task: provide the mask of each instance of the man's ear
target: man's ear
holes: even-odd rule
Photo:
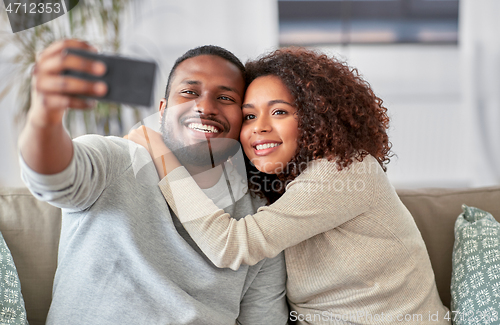
[[[159,107],[160,117],[163,117],[163,114],[165,110],[167,101],[164,97],[163,99],[161,99]]]

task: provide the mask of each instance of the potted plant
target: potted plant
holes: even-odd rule
[[[0,89],[0,102],[14,86],[18,86],[18,95],[17,122],[23,121],[30,107],[31,72],[35,62],[37,53],[44,49],[51,43],[59,39],[68,38],[84,38],[97,46],[100,50],[110,53],[120,53],[120,36],[121,24],[126,8],[132,0],[87,0],[82,1],[66,14],[44,24],[26,30],[11,34],[9,33],[0,35],[0,50],[4,49],[8,44],[13,45],[17,51],[12,60],[13,68],[4,81],[4,87]],[[65,117],[65,125],[71,135],[75,129],[84,127],[86,133],[98,133],[104,135],[123,135],[122,110],[122,105],[108,102],[98,102],[97,107],[91,111],[77,112],[69,109]],[[133,107],[136,120],[139,121],[139,111]]]

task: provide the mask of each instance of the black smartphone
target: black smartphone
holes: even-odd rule
[[[98,54],[82,50],[70,48],[66,50],[69,54],[76,55],[89,59],[102,61],[107,67],[106,73],[102,76],[98,77],[77,71],[71,70],[65,70],[62,74],[93,81],[102,81],[106,83],[108,87],[108,91],[106,95],[102,97],[98,97],[84,96],[90,98],[112,102],[148,107],[153,104],[153,99],[155,76],[157,64],[153,61],[146,61],[117,56]]]

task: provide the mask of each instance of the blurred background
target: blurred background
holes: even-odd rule
[[[79,37],[97,45],[102,51],[156,60],[159,66],[154,107],[138,108],[103,103],[91,113],[72,112],[66,115],[67,128],[73,137],[87,133],[123,135],[138,121],[156,112],[159,101],[162,97],[168,73],[176,58],[192,47],[207,44],[215,44],[231,50],[244,62],[261,54],[283,46],[296,45],[319,50],[341,59],[357,69],[370,84],[377,95],[382,98],[392,120],[389,133],[395,155],[388,166],[388,175],[396,188],[442,187],[472,187],[500,185],[500,19],[500,0],[490,0],[209,0],[80,0],[79,4],[67,14],[43,25],[13,34],[7,18],[4,3],[0,7],[0,186],[24,187],[20,179],[16,143],[26,110],[29,106],[29,75],[35,53],[54,40],[63,37]]]

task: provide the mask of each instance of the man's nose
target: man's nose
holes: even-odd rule
[[[207,115],[217,115],[218,113],[218,109],[216,101],[208,96],[204,96],[199,98],[196,102],[195,110],[200,114]]]

